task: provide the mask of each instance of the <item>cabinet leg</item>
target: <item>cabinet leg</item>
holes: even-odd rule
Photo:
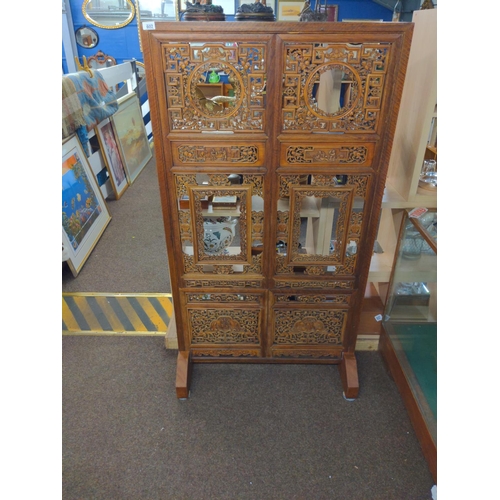
[[[353,399],[357,397],[359,392],[359,385],[356,359],[354,353],[350,352],[345,352],[341,363],[339,367],[344,393],[345,399]]]
[[[191,360],[190,351],[179,351],[177,359],[176,382],[176,392],[177,398],[182,399],[187,399],[189,395],[189,389],[191,377],[192,364]]]

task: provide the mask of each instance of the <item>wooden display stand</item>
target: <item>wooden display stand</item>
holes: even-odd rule
[[[178,350],[176,391],[179,398],[187,398],[193,363],[315,363],[338,364],[345,398],[357,398],[359,387],[355,350],[374,243],[378,228],[384,188],[413,29],[412,23],[201,23],[156,23],[156,29],[142,32],[156,156],[170,270]],[[213,102],[199,87],[208,70],[215,70],[232,85],[230,105],[221,107],[227,89],[219,88]],[[201,200],[236,199],[236,207],[203,208]],[[328,82],[333,80],[341,89],[334,103]]]

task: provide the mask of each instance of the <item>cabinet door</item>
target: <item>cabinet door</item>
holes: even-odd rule
[[[281,132],[309,132],[360,133],[371,134],[379,132],[383,125],[383,104],[388,98],[386,87],[389,65],[395,62],[392,56],[394,49],[391,37],[380,36],[378,42],[368,41],[362,33],[338,36],[334,34],[326,35],[280,35],[282,46],[283,68]]]
[[[350,292],[315,293],[296,292],[298,293],[278,293],[273,295],[271,320],[272,332],[270,339],[270,352],[272,357],[283,359],[323,360],[328,361],[341,359],[341,353],[343,349],[350,303],[352,298]]]
[[[255,293],[228,291],[204,292],[185,291],[182,293],[186,318],[188,343],[195,358],[203,359],[226,358],[240,359],[260,357],[263,355],[263,333],[262,329],[264,313],[265,295],[261,293]]]
[[[203,33],[190,34],[189,37],[171,33],[162,42],[163,63],[169,126],[172,132],[264,132],[266,125],[266,76],[268,69],[268,60],[270,35],[257,35],[251,38],[243,34]],[[215,72],[221,80],[217,83],[211,84],[208,77]]]
[[[356,265],[366,213],[366,200],[369,190],[371,178],[370,174],[329,174],[314,172],[306,175],[290,174],[279,175],[278,180],[280,188],[277,206],[276,261],[276,275],[297,274],[311,276],[327,275],[341,277],[354,277],[356,270]]]
[[[178,173],[174,175],[177,193],[177,208],[180,232],[179,237],[182,244],[183,272],[185,280],[203,275],[206,278],[225,276],[262,276],[262,253],[258,250],[262,248],[264,229],[264,204],[263,199],[264,175],[248,174],[241,170],[236,174],[196,173]]]

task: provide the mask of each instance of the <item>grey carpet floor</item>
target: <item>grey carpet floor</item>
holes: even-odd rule
[[[73,293],[85,292],[114,293],[167,293],[171,291],[160,197],[155,160],[154,157],[146,166],[134,183],[130,186],[119,200],[107,200],[107,205],[112,217],[111,221],[78,275],[75,279],[65,263],[62,270],[62,292]]]
[[[194,366],[190,399],[177,401],[175,390],[176,353],[163,348],[163,338],[145,337],[67,337],[62,338],[63,402],[63,499],[128,500],[149,499],[268,499],[411,500],[430,499],[433,482],[397,388],[387,373],[378,352],[357,353],[361,391],[358,400],[349,403],[343,399],[339,374],[336,366],[304,365],[260,365],[198,364]]]

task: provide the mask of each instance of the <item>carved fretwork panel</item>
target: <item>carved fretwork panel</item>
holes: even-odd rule
[[[261,280],[245,280],[237,279],[239,280],[207,279],[185,279],[184,282],[186,287],[197,288],[208,288],[212,287],[225,288],[245,288],[243,287],[252,288],[261,288],[263,284]]]
[[[183,143],[173,143],[172,153],[175,165],[201,165],[262,166],[264,159],[264,145],[259,143],[234,144],[220,143]]]
[[[233,184],[230,174],[200,173],[198,174],[175,174],[175,188],[178,199],[178,207],[179,235],[183,250],[182,255],[184,274],[230,275],[235,274],[262,274],[262,253],[252,253],[252,247],[264,245],[264,223],[263,198],[264,188],[263,175],[241,173],[236,176],[240,184]]]
[[[290,233],[293,236],[287,254],[287,260],[288,264],[297,263],[318,263],[327,262],[334,265],[343,263],[343,253],[345,244],[346,222],[346,214],[350,212],[352,202],[353,194],[351,189],[347,190],[344,188],[337,189],[311,188],[300,188],[292,188],[290,199],[290,209],[293,219],[291,222]],[[303,248],[300,242],[302,227],[301,223],[303,218],[301,212],[305,210],[305,204],[312,199],[319,206],[318,213],[320,219],[322,210],[328,210],[328,208],[324,208],[324,199],[331,200],[330,204],[335,206],[331,209],[337,211],[336,229],[333,233],[331,227],[329,228],[330,234],[335,236],[336,245],[325,254],[319,254],[317,247],[315,252],[311,256],[311,252],[303,253]]]
[[[388,66],[391,57],[392,47],[391,43],[361,43],[357,44],[329,42],[321,43],[308,43],[284,42],[284,68],[282,86],[282,131],[292,131],[309,132],[313,131],[334,132],[378,132],[381,124],[381,109]]]
[[[347,314],[347,310],[325,309],[293,309],[289,310],[283,309],[274,309],[274,328],[273,345],[327,345],[342,346],[343,336]]]
[[[361,238],[366,200],[370,183],[371,174],[341,175],[327,175],[313,172],[309,175],[279,175],[280,198],[278,202],[276,242],[277,246],[276,261],[276,274],[298,274],[312,276],[334,275],[351,276],[355,274],[357,259]]]
[[[298,144],[281,144],[281,165],[336,166],[371,166],[375,147],[374,143],[357,144],[355,143],[344,143],[334,145],[310,144],[306,145]]]
[[[260,357],[261,353],[260,349],[239,349],[235,348],[231,349],[203,348],[199,348],[194,345],[191,350],[193,358],[252,358]]]
[[[299,290],[308,289],[321,289],[319,290],[338,289],[349,290],[353,289],[353,282],[348,280],[336,281],[329,279],[319,281],[307,280],[294,280],[276,279],[274,285],[277,289],[286,288]]]
[[[263,131],[265,124],[265,96],[268,50],[266,43],[238,41],[233,43],[213,42],[181,43],[173,42],[162,44],[167,103],[171,131],[229,131],[254,132]],[[209,84],[208,77],[212,72],[224,75],[224,80],[213,84]]]
[[[235,302],[242,303],[240,302],[261,303],[262,301],[262,295],[257,294],[237,293],[218,293],[186,293],[186,298],[187,302],[192,303],[198,303],[215,302],[220,303]]]
[[[321,294],[314,295],[310,294],[307,295],[303,294],[279,294],[275,296],[276,303],[301,304],[305,304],[324,303],[347,306],[350,302],[351,296],[350,294],[331,294],[333,295]]]
[[[189,324],[191,344],[196,345],[225,344],[260,344],[259,329],[261,313],[259,309],[240,309],[236,308],[228,309],[220,309],[205,308],[201,309],[188,309]]]

